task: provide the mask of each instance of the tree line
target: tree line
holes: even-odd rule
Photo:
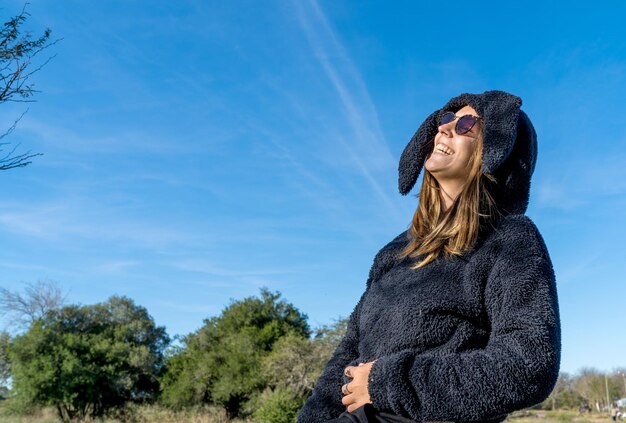
[[[232,301],[219,315],[204,320],[202,327],[193,333],[172,339],[161,326],[157,326],[147,310],[127,297],[113,296],[104,302],[91,305],[63,304],[63,297],[55,284],[40,281],[19,294],[0,287],[0,308],[5,318],[22,328],[12,337],[5,331],[0,335],[0,392],[6,398],[1,405],[7,413],[28,414],[42,407],[53,407],[62,421],[66,422],[105,417],[132,420],[132,404],[156,404],[174,410],[179,410],[210,405],[225,410],[229,417],[251,417],[260,422],[291,422],[312,390],[318,376],[344,333],[345,320],[311,331],[306,316],[277,292],[261,289],[260,295]]]
[[[206,319],[198,330],[185,336],[171,338],[162,326],[157,326],[147,310],[126,297],[114,296],[102,303],[91,305],[66,305],[58,287],[53,283],[41,282],[27,287],[23,294],[0,288],[0,310],[23,329],[13,337],[6,332],[0,333],[0,380],[4,394],[3,408],[17,414],[28,414],[41,407],[53,407],[62,421],[66,422],[105,417],[133,420],[131,404],[155,404],[174,410],[212,406],[224,409],[229,417],[251,418],[255,421],[277,423],[293,422],[298,411],[311,393],[317,378],[345,332],[346,319],[312,330],[309,326],[307,316],[279,294],[262,288],[259,295],[232,301],[218,316]],[[626,370],[621,368],[606,374],[591,368],[584,368],[576,375],[561,373],[556,386],[549,398],[536,407],[546,409],[573,409],[603,411],[606,405],[626,396]]]

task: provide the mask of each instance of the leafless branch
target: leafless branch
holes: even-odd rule
[[[50,41],[51,30],[46,28],[41,36],[33,38],[30,32],[23,31],[21,27],[30,15],[26,10],[28,3],[25,4],[20,13],[0,26],[0,104],[5,102],[20,103],[34,102],[33,95],[40,91],[34,89],[34,85],[30,80],[31,76],[48,64],[56,55],[52,55],[39,64],[35,64],[33,60],[43,52],[56,44],[62,39]],[[31,163],[31,159],[42,154],[29,151],[16,155],[16,148],[10,149],[9,154],[0,159],[0,171],[25,166]],[[3,139],[13,131],[18,123],[26,112],[24,112],[7,131],[0,135],[0,139]],[[3,142],[0,146],[8,144]]]
[[[23,292],[16,292],[0,287],[0,314],[6,317],[17,330],[29,326],[36,321],[44,317],[50,312],[60,309],[65,304],[66,298],[58,284],[52,281],[39,281],[36,283],[28,283],[24,288]]]

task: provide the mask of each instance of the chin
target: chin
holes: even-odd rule
[[[437,166],[436,160],[433,161],[433,160],[429,158],[425,163],[424,165],[424,169],[434,175],[436,173],[441,171],[445,168],[441,166]]]

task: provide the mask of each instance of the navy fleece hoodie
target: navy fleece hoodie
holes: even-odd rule
[[[471,105],[484,120],[483,169],[497,178],[494,194],[503,216],[493,228],[482,228],[477,246],[460,257],[442,257],[417,270],[410,270],[413,259],[397,260],[397,254],[408,242],[406,230],[379,251],[371,268],[364,292],[350,316],[346,334],[323,371],[312,394],[298,416],[298,423],[324,422],[337,417],[346,410],[341,401],[341,385],[351,381],[342,374],[345,366],[376,360],[369,376],[368,387],[373,406],[378,410],[410,418],[416,421],[503,421],[508,413],[543,401],[555,386],[560,362],[560,323],[554,273],[544,241],[533,222],[524,215],[528,204],[530,181],[536,160],[536,135],[530,120],[520,108],[522,99],[501,91],[489,91],[482,94],[463,94],[450,100],[444,107],[432,113],[418,129],[401,156],[399,170],[399,191],[406,195],[415,184],[424,162],[432,150],[439,117],[446,111],[457,111],[465,105]]]

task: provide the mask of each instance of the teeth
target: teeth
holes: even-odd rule
[[[448,148],[442,144],[438,144],[436,148],[436,151],[443,153],[447,155],[453,154],[452,153],[452,151]]]

